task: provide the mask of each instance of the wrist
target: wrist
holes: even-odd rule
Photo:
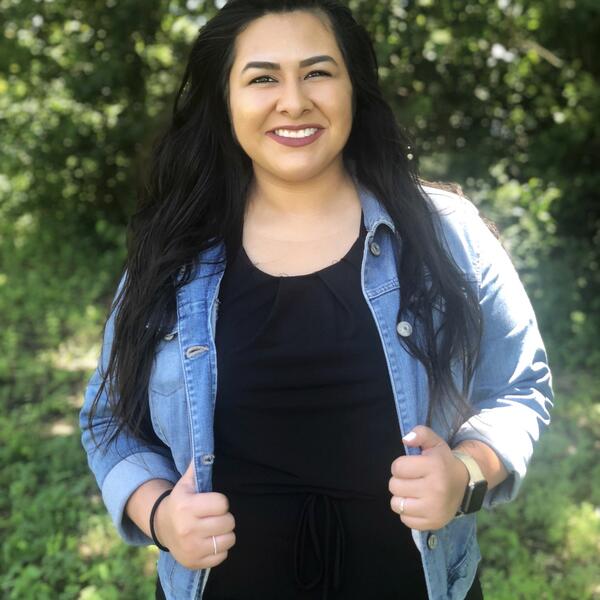
[[[488,482],[489,490],[503,481],[508,477],[508,472],[494,450],[482,441],[468,439],[470,440],[464,440],[452,449],[454,451],[459,451],[469,455],[476,461],[483,475]]]
[[[167,519],[169,511],[168,510],[170,495],[172,488],[162,492],[155,501],[150,516],[150,527],[153,540],[160,549],[167,552],[169,551],[167,541],[164,536],[165,532],[168,528]]]
[[[452,453],[456,459],[463,463],[468,474],[468,478],[467,483],[463,489],[464,493],[462,500],[458,506],[456,516],[476,512],[482,508],[488,488],[488,482],[479,465],[479,464],[471,454],[454,449]]]
[[[127,501],[125,508],[125,513],[134,524],[147,536],[151,538],[151,533],[149,525],[149,515],[156,500],[162,492],[173,487],[174,483],[168,480],[158,478],[147,481],[137,488]]]

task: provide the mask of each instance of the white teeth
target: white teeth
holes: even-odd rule
[[[298,138],[302,138],[307,137],[312,135],[319,130],[315,128],[309,128],[302,130],[294,131],[282,129],[275,130],[276,135],[283,137]]]

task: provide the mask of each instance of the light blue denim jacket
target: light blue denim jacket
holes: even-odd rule
[[[509,473],[508,479],[487,492],[483,506],[488,509],[515,498],[524,477],[536,442],[549,423],[553,397],[551,372],[532,306],[508,256],[479,216],[474,204],[456,194],[424,187],[442,217],[439,234],[479,299],[484,318],[484,334],[480,357],[468,397],[477,414],[462,425],[452,445],[468,439],[481,440],[495,450]],[[218,292],[224,264],[202,264],[177,294],[177,323],[158,346],[149,386],[149,399],[153,428],[170,450],[149,445],[122,434],[116,443],[96,451],[86,421],[101,380],[97,368],[89,381],[80,415],[83,445],[107,509],[121,537],[129,545],[149,545],[153,542],[125,515],[124,508],[129,497],[142,483],[157,477],[176,483],[194,456],[197,492],[211,492],[214,455],[213,420],[217,383],[217,364],[214,337],[218,306]],[[400,336],[411,329],[397,326],[400,288],[392,245],[395,228],[389,215],[373,194],[358,184],[366,230],[361,273],[363,293],[382,339],[400,427],[403,435],[426,420],[428,401],[427,377],[423,366],[404,349]],[[456,600],[464,598],[473,581],[481,555],[476,538],[476,515],[457,517],[440,530],[411,532],[421,555],[430,600]],[[167,600],[194,600],[201,597],[210,569],[190,570],[178,564],[170,553],[160,551],[158,572]],[[99,367],[107,365],[114,331],[114,311],[107,321]],[[107,427],[108,409],[104,395],[93,424],[97,434]],[[213,261],[226,255],[223,243],[205,252],[204,257]],[[449,434],[441,418],[431,425],[446,440]],[[419,454],[421,449],[405,447],[406,454]]]

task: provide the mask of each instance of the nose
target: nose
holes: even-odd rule
[[[285,112],[291,116],[300,115],[306,110],[312,109],[312,101],[303,88],[301,80],[291,78],[280,87],[281,92],[277,104],[277,110],[280,112]]]

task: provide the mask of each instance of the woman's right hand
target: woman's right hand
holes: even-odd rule
[[[234,533],[235,519],[229,511],[229,500],[224,494],[213,492],[199,493],[195,491],[193,458],[186,471],[173,488],[171,493],[160,502],[155,514],[155,533],[160,543],[167,547],[176,560],[184,567],[195,570],[213,567],[224,561],[228,555],[228,550],[235,544],[236,538]],[[214,555],[213,536],[215,536],[218,553]]]

